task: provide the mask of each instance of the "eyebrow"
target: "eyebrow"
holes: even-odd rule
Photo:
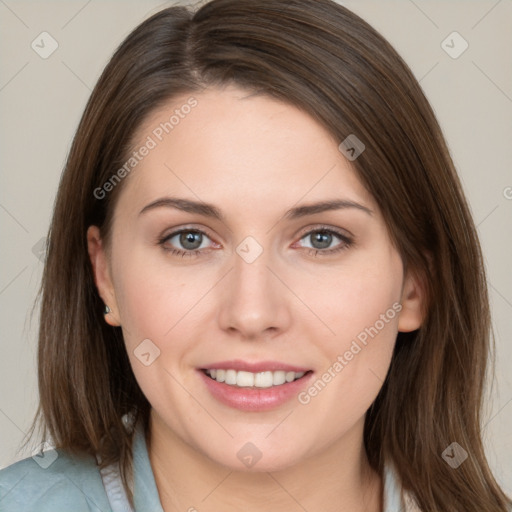
[[[181,198],[171,197],[162,197],[148,204],[139,212],[139,216],[144,213],[157,208],[164,207],[177,209],[182,211],[216,219],[220,221],[224,222],[224,216],[220,210],[215,206],[208,203]],[[371,209],[361,204],[351,200],[343,199],[332,199],[303,205],[289,209],[284,215],[284,219],[292,220],[327,211],[348,209],[351,208],[359,210],[371,215],[374,213]]]

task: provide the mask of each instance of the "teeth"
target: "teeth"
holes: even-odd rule
[[[233,369],[224,370],[222,369],[212,369],[210,370],[205,370],[210,377],[218,382],[223,382],[231,386],[246,387],[251,387],[266,388],[280,385],[291,382],[300,378],[306,373],[304,372],[267,371],[255,373],[244,371],[237,371]]]

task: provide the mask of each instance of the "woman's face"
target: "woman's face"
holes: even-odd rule
[[[89,228],[89,248],[101,297],[112,310],[106,320],[113,325],[121,325],[134,374],[153,409],[154,418],[176,438],[214,461],[233,468],[249,467],[260,457],[255,468],[268,471],[288,467],[348,439],[360,442],[364,415],[381,388],[389,366],[398,330],[411,330],[420,326],[419,301],[415,281],[404,278],[401,258],[391,242],[377,204],[362,185],[333,138],[309,116],[292,106],[233,87],[180,96],[151,116],[138,131],[135,158],[116,207],[110,259],[97,239],[97,227]],[[215,371],[216,381],[204,373],[204,368],[235,371]]]

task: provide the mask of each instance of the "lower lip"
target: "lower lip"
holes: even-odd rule
[[[257,412],[275,409],[298,395],[310,380],[314,372],[307,373],[301,378],[289,383],[267,388],[249,388],[237,387],[218,382],[210,377],[201,370],[197,370],[212,395],[219,401],[224,404],[233,408],[245,411]]]

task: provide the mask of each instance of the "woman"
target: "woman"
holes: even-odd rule
[[[377,32],[347,9],[328,0],[213,0],[194,13],[176,7],[163,10],[141,24],[120,46],[95,87],[77,132],[59,188],[50,234],[43,282],[39,350],[40,406],[36,417],[57,448],[19,462],[0,472],[1,510],[185,510],[432,511],[507,511],[512,504],[491,475],[480,439],[480,412],[489,344],[489,309],[482,257],[474,225],[443,136],[427,100],[406,64]]]

